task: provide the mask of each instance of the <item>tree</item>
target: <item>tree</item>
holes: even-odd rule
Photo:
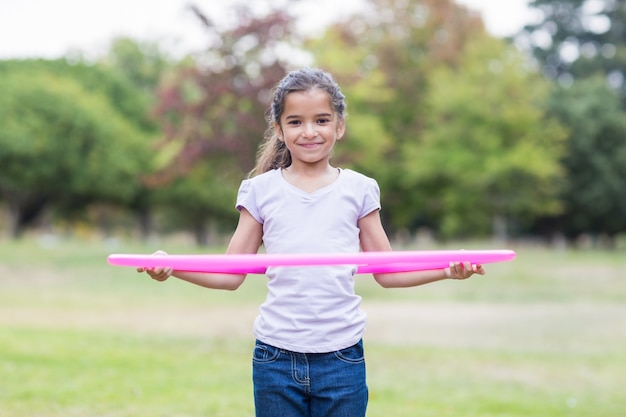
[[[385,128],[383,120],[377,112],[382,106],[393,103],[396,93],[389,87],[387,77],[375,63],[376,59],[372,54],[369,44],[359,42],[358,36],[345,25],[340,24],[329,28],[322,38],[308,40],[305,46],[313,55],[317,66],[328,69],[341,87],[347,101],[347,127],[345,137],[335,146],[333,160],[335,164],[351,168],[376,177],[384,176],[381,174],[387,171],[385,155],[392,151],[393,140]]]
[[[539,215],[558,213],[560,209],[558,185],[562,174],[559,164],[566,132],[554,118],[548,118],[545,103],[550,91],[548,82],[534,71],[525,57],[499,39],[484,36],[473,38],[468,44],[457,66],[439,66],[430,78],[430,88],[425,98],[428,109],[422,140],[417,146],[405,146],[406,159],[403,167],[405,187],[420,190],[412,195],[419,200],[428,201],[427,208],[429,216],[438,219],[443,235],[482,234],[492,231],[501,238],[506,238],[506,223],[525,223]]]
[[[541,65],[543,72],[547,77],[568,85],[574,80],[600,74],[606,77],[608,84],[626,94],[626,0],[534,0],[529,3],[530,7],[539,11],[540,20],[528,25],[515,37],[519,43],[529,48]]]
[[[622,220],[624,207],[623,142],[626,101],[626,0],[534,0],[529,5],[540,12],[540,19],[524,28],[515,38],[519,44],[528,47],[542,67],[543,72],[549,79],[556,80],[562,88],[554,90],[555,94],[550,101],[551,112],[565,124],[571,126],[570,138],[562,163],[567,176],[562,194],[565,210],[561,216],[537,219],[535,227],[542,232],[563,232],[571,239],[583,233],[606,234],[613,243],[615,235],[626,230]]]
[[[112,98],[101,93],[106,85],[112,86],[117,82],[98,69],[93,68],[94,75],[86,65],[76,68],[62,61],[38,61],[5,61],[0,64],[0,124],[4,127],[0,132],[0,163],[3,167],[0,177],[0,198],[8,205],[10,214],[10,233],[17,238],[46,207],[55,206],[78,211],[94,201],[124,202],[131,199],[138,186],[137,175],[150,163],[147,158],[149,137],[114,106],[111,101],[132,112],[132,91],[119,84],[112,90],[118,93]],[[77,78],[88,83],[99,78],[100,85],[90,92]],[[76,74],[89,74],[86,78],[72,77]],[[65,66],[68,76],[58,75]]]
[[[272,88],[285,74],[289,66],[288,61],[280,55],[280,50],[290,49],[291,19],[283,12],[271,12],[262,16],[256,16],[247,7],[243,6],[237,10],[238,26],[227,29],[218,28],[198,7],[193,9],[207,31],[209,44],[206,51],[196,56],[192,64],[182,68],[162,85],[158,93],[158,101],[155,111],[161,121],[165,137],[161,144],[164,155],[170,154],[169,160],[163,158],[161,169],[149,179],[149,185],[163,189],[161,200],[186,218],[196,231],[207,229],[206,223],[224,219],[224,201],[217,201],[226,195],[222,189],[228,187],[236,192],[240,182],[253,167],[258,146],[267,127],[264,116]],[[235,195],[231,193],[227,201],[231,213]],[[198,237],[201,245],[205,238]],[[231,214],[228,219],[235,221]]]
[[[486,233],[494,218],[521,217],[525,220],[534,213],[554,212],[558,208],[553,181],[558,175],[558,150],[563,134],[561,129],[545,121],[541,101],[545,99],[546,83],[534,74],[520,54],[486,35],[482,21],[466,9],[450,1],[397,0],[372,0],[361,14],[330,28],[312,49],[317,62],[338,74],[348,98],[350,113],[347,141],[338,146],[337,156],[348,158],[354,147],[359,146],[357,157],[349,161],[377,178],[383,190],[384,222],[390,230],[413,229],[423,225],[438,227],[448,236],[469,231]],[[452,196],[465,194],[465,186],[472,186],[476,195],[489,191],[488,197],[473,209]],[[465,176],[446,162],[451,153],[453,158],[472,160],[481,167]],[[528,181],[524,196],[515,197],[515,176]],[[490,148],[490,155],[478,155],[465,147],[469,140],[476,149]],[[532,157],[535,166],[521,160],[522,156]],[[491,164],[488,171],[481,165],[485,160]],[[365,128],[350,132],[361,122]],[[545,197],[537,201],[532,200],[533,195]],[[545,123],[549,131],[540,132]]]
[[[161,81],[162,77],[170,71],[176,66],[176,61],[168,55],[158,43],[152,42],[144,42],[125,37],[119,37],[112,40],[107,53],[98,61],[103,65],[119,72],[134,86],[152,99],[156,93]]]
[[[201,246],[215,245],[215,241],[211,240],[215,231],[222,232],[232,232],[232,227],[236,221],[235,203],[237,191],[237,187],[232,185],[241,182],[241,176],[227,177],[231,175],[235,175],[228,165],[232,162],[228,159],[215,159],[211,163],[197,164],[184,176],[174,178],[165,188],[156,190],[155,202],[163,207],[162,213],[167,217],[160,223],[164,230],[191,230],[197,244]]]
[[[150,113],[155,105],[159,88],[164,78],[177,69],[182,63],[171,58],[158,43],[138,41],[130,38],[122,37],[113,39],[106,54],[98,60],[98,64],[123,77],[136,90],[135,95],[141,99],[145,104],[140,114],[144,117]],[[154,227],[154,209],[158,191],[141,181],[134,198],[128,202],[127,207],[138,216],[141,234],[145,240],[149,237]],[[162,136],[155,117],[148,131],[155,136]],[[158,150],[154,149],[155,161],[163,160],[164,156],[159,154]],[[155,172],[144,171],[142,177],[148,177]],[[183,59],[183,63],[187,60]]]
[[[393,138],[394,144],[385,158],[389,161],[400,161],[405,158],[400,149],[407,143],[417,143],[424,125],[423,119],[426,114],[423,99],[429,88],[429,77],[433,68],[441,64],[455,65],[466,41],[470,39],[473,33],[483,31],[484,27],[479,17],[473,15],[465,8],[450,0],[368,0],[369,7],[360,19],[354,20],[348,27],[354,34],[354,40],[363,48],[369,48],[370,53],[363,62],[363,68],[374,67],[383,74],[386,87],[394,93],[393,99],[377,105],[373,110],[379,116],[388,135]],[[398,188],[400,172],[395,168],[384,173],[381,179],[385,186],[386,204],[389,214],[396,212],[396,208],[406,204],[407,190]]]
[[[572,240],[584,233],[608,236],[609,245],[614,247],[616,235],[626,231],[626,153],[626,120],[620,105],[620,98],[613,90],[609,89],[601,78],[597,77],[578,81],[570,88],[560,88],[550,100],[550,111],[564,124],[571,128],[571,138],[562,162],[567,174],[561,197],[564,203],[564,211],[559,216],[541,219],[536,225],[554,224]]]

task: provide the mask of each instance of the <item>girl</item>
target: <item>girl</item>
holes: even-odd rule
[[[274,90],[268,117],[268,130],[251,177],[241,183],[236,204],[241,216],[227,250],[229,254],[256,253],[262,243],[268,253],[330,253],[368,251],[391,251],[391,246],[380,220],[379,188],[375,180],[353,171],[334,167],[330,164],[333,147],[344,136],[346,111],[345,96],[329,74],[317,69],[306,68],[288,73]],[[253,356],[253,378],[256,415],[260,417],[334,416],[365,417],[368,395],[362,339],[366,323],[366,315],[360,308],[360,297],[354,293],[355,266],[318,266],[314,267],[268,267],[267,297],[254,324],[254,332],[257,340]],[[485,272],[482,266],[465,263],[454,263],[443,270],[374,274],[375,280],[384,288],[416,286],[448,278],[461,279]],[[170,275],[208,288],[234,290],[242,284],[247,275],[183,272],[165,268],[139,269],[139,273],[145,271],[155,280],[165,281]]]

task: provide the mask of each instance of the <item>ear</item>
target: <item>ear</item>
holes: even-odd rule
[[[282,130],[280,126],[277,122],[273,122],[274,128],[279,140],[284,141],[283,136],[284,136]]]
[[[338,124],[336,134],[337,132],[337,140],[341,140],[345,133],[345,120],[341,120]]]

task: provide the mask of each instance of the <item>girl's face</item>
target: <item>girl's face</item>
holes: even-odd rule
[[[331,107],[328,93],[318,88],[306,91],[288,93],[285,98],[284,111],[280,119],[280,124],[275,123],[275,129],[284,142],[291,154],[293,164],[304,163],[308,165],[322,163],[328,164],[335,142],[341,138],[345,131],[345,122],[339,119]]]

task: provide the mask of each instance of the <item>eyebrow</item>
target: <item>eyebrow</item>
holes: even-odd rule
[[[319,113],[321,114],[317,114],[313,117],[317,118],[322,117],[331,117],[334,115],[331,113]],[[301,118],[302,116],[295,114],[297,115],[290,115],[286,116],[286,119],[294,119]]]

